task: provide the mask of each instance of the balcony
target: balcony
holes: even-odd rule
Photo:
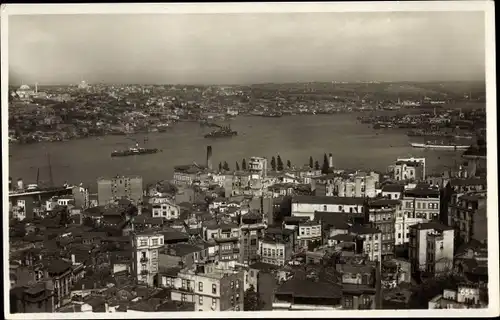
[[[146,263],[150,260],[146,257],[141,257],[140,262],[142,263]]]

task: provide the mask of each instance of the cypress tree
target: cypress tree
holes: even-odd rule
[[[240,171],[239,163],[236,161],[236,168],[235,166],[236,170],[236,171]]]
[[[229,171],[230,169],[228,163],[225,161],[224,160],[223,168],[225,171]]]
[[[319,162],[317,161],[316,160],[314,166],[315,170],[319,170],[320,168]]]
[[[329,163],[328,158],[326,152],[324,155],[324,160],[322,168],[322,174],[327,174],[329,170]]]
[[[222,164],[220,161],[219,166],[219,172],[222,172],[223,166],[222,168]]]
[[[283,162],[280,156],[278,154],[277,159],[277,171],[283,171],[284,167]]]
[[[314,162],[312,156],[310,156],[309,161],[309,167],[312,169],[314,166]]]
[[[276,160],[274,156],[273,156],[271,160],[271,167],[273,171],[276,171]]]
[[[247,166],[246,161],[244,158],[242,161],[242,170],[247,170]]]
[[[287,168],[291,169],[290,168],[292,167],[291,162],[290,160],[287,160]]]

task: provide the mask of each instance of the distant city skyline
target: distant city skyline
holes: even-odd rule
[[[93,83],[138,84],[234,85],[243,84],[348,81],[412,82],[435,81],[485,81],[485,29],[483,12],[371,12],[367,13],[278,13],[218,14],[62,15],[9,16],[9,81],[11,85],[25,84],[54,85],[78,84],[82,80]]]

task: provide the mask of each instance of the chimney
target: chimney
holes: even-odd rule
[[[212,146],[207,146],[206,159],[206,165],[209,170],[212,170]]]
[[[329,155],[329,168],[333,168],[333,156],[331,152]]]
[[[76,261],[75,254],[72,254],[71,257],[72,264],[75,265],[76,263]]]
[[[23,181],[20,177],[17,181],[17,184],[18,190],[24,190],[24,186]]]

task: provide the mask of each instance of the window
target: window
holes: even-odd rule
[[[236,280],[236,289],[239,289],[240,285],[240,281],[238,280]]]
[[[216,294],[217,292],[217,288],[216,284],[213,284],[212,287],[212,294]]]
[[[344,299],[344,307],[347,309],[352,309],[353,307],[353,297],[351,296],[345,296]]]
[[[341,212],[342,210],[342,206],[338,206],[338,211]]]
[[[234,299],[234,296],[232,295],[230,299],[230,303],[233,307],[235,303]]]
[[[203,305],[203,296],[199,296],[199,304],[202,305]]]
[[[235,284],[234,281],[231,281],[230,284],[231,285],[231,289],[234,289]]]
[[[252,245],[256,245],[257,241],[256,239],[251,239],[250,244]]]
[[[163,245],[163,238],[160,238],[159,240],[161,245]]]
[[[276,255],[276,250],[274,249],[272,249],[272,257],[275,257]]]
[[[282,249],[280,249],[280,256],[282,257],[284,254],[284,250]]]
[[[367,251],[370,251],[371,248],[369,243],[368,245],[367,243],[366,247]]]
[[[374,251],[377,252],[378,250],[378,244],[374,244]]]
[[[198,288],[200,292],[203,292],[203,282],[199,282],[199,284]]]
[[[183,293],[181,297],[182,302],[186,302],[187,300],[187,295]]]
[[[398,239],[401,239],[401,233],[398,233]]]
[[[327,205],[324,205],[323,207],[324,211],[327,211]]]
[[[147,246],[147,240],[140,240],[140,246]]]
[[[253,277],[254,276],[254,272],[252,271],[250,271],[250,277]]]
[[[378,240],[378,235],[376,235],[378,234],[374,235],[374,240]]]

